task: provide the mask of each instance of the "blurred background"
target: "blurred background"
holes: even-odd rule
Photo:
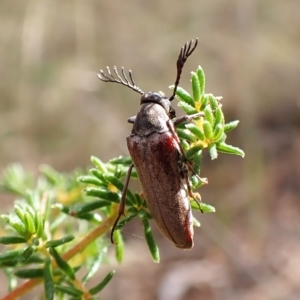
[[[175,248],[156,231],[156,235],[161,254],[161,263],[157,265],[152,262],[139,223],[130,223],[122,230],[127,242],[124,264],[116,267],[117,274],[102,295],[102,299],[167,299],[178,300],[206,299],[256,300],[275,299],[300,299],[300,43],[300,0],[239,1],[205,0],[126,1],[74,0],[27,0],[19,1],[1,0],[0,7],[0,170],[14,162],[19,162],[27,169],[37,173],[39,164],[46,163],[61,171],[70,171],[77,167],[88,167],[91,154],[105,161],[119,155],[128,155],[125,138],[130,133],[131,125],[126,122],[127,118],[136,114],[139,108],[139,95],[121,86],[104,83],[97,79],[99,69],[114,65],[132,70],[137,85],[145,91],[163,91],[169,96],[168,86],[174,83],[176,73],[175,64],[181,45],[193,38],[199,37],[199,46],[187,62],[180,85],[188,90],[190,74],[200,63],[206,74],[206,92],[225,97],[222,101],[227,121],[239,119],[241,123],[237,129],[229,134],[228,143],[242,148],[246,153],[246,158],[223,155],[213,162],[206,156],[201,175],[209,178],[209,184],[201,189],[203,202],[216,206],[216,214],[196,215],[203,225],[195,230],[195,247],[190,251],[183,251]],[[1,202],[11,206],[12,200],[0,195]]]

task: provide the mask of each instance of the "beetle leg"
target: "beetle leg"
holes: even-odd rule
[[[112,244],[113,242],[114,244],[113,234],[120,218],[125,215],[125,208],[126,196],[129,183],[132,170],[134,166],[135,165],[131,164],[128,170],[125,181],[120,202],[118,213],[118,215],[112,227],[110,236]]]
[[[180,141],[176,132],[173,124],[175,124],[170,120],[168,120],[167,123],[168,127],[170,131],[174,137],[180,149],[180,153],[182,158],[183,163],[186,164],[190,172],[194,174],[200,181],[206,184],[207,182],[208,181],[202,178],[194,171],[192,166],[185,154],[184,150],[181,145],[180,142]],[[189,116],[194,116],[200,114],[199,112],[198,114],[192,115]]]
[[[128,118],[127,122],[133,124],[134,124],[136,117],[137,116],[133,116],[133,117]]]
[[[185,115],[179,118],[173,122],[175,126],[182,123],[190,121],[193,119],[200,117],[203,117],[204,115],[204,113],[202,112],[198,112],[198,113],[190,115]]]
[[[198,205],[200,211],[203,213],[203,211],[200,204],[201,200],[201,197],[199,193],[193,193],[191,187],[188,176],[188,168],[185,166],[188,164],[184,163],[183,164],[181,167],[180,171],[182,175],[182,176],[185,180],[187,188],[188,196],[194,200]]]
[[[189,161],[188,160],[180,143],[180,141],[174,127],[173,123],[170,119],[167,121],[167,125],[170,131],[174,137],[180,149],[180,153],[184,161],[185,162]]]
[[[180,143],[180,141],[178,136],[176,132],[172,121],[170,120],[168,120],[167,123],[168,126],[170,131],[174,137],[178,145],[180,150],[180,154],[182,158],[183,163],[187,165],[190,171],[195,175],[202,181],[202,180],[199,175],[194,172],[193,168],[185,154],[183,149]]]

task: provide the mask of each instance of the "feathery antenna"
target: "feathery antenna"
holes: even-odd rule
[[[192,39],[190,42],[186,42],[184,46],[181,48],[180,53],[177,60],[177,76],[175,81],[173,93],[169,100],[172,101],[175,97],[178,85],[179,85],[181,75],[183,68],[184,65],[187,59],[193,52],[197,46],[198,44],[198,38],[196,38],[194,46],[192,48],[192,45],[194,41]]]
[[[108,67],[106,67],[107,71],[107,74],[105,74],[103,70],[100,70],[100,72],[98,75],[99,79],[105,82],[113,82],[121,84],[128,87],[133,90],[141,94],[145,94],[144,93],[139,87],[137,87],[133,79],[131,70],[130,69],[128,73],[129,75],[129,81],[126,75],[123,66],[121,69],[122,76],[118,74],[117,68],[115,65],[113,68],[115,75],[112,74],[110,68]]]

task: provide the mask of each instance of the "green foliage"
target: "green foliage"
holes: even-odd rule
[[[124,180],[131,164],[131,159],[122,157],[114,158],[105,163],[93,156],[91,160],[93,167],[89,171],[77,170],[70,174],[60,173],[48,166],[41,166],[40,174],[36,180],[19,165],[12,165],[4,171],[0,187],[5,192],[12,193],[18,197],[11,212],[0,216],[6,226],[0,238],[0,243],[8,247],[0,256],[0,266],[7,276],[9,287],[15,287],[17,278],[28,278],[30,288],[44,281],[44,293],[46,299],[52,299],[56,296],[62,299],[92,299],[107,285],[114,275],[114,270],[104,276],[103,280],[92,288],[86,288],[86,283],[98,273],[103,263],[107,261],[107,250],[111,243],[105,234],[110,230],[117,216],[117,211],[124,187]],[[179,87],[176,94],[179,101],[178,105],[189,115],[198,114],[191,121],[178,125],[176,129],[183,148],[195,171],[189,178],[192,189],[196,189],[207,183],[207,178],[199,178],[203,151],[207,150],[212,159],[217,159],[219,152],[244,156],[243,151],[226,143],[226,134],[238,125],[238,120],[226,123],[219,98],[205,92],[205,75],[201,67],[191,74],[192,94]],[[150,223],[151,216],[142,193],[128,190],[126,196],[125,216],[120,219],[113,234],[116,260],[121,263],[124,257],[125,246],[122,235],[122,227],[138,216],[144,229],[145,239],[154,262],[158,263],[160,259],[158,247],[152,234]],[[203,203],[199,194],[194,192],[197,202],[191,198],[191,208],[207,213],[216,211],[211,205]],[[21,287],[11,292],[20,297],[27,291],[28,287]],[[80,276],[76,273],[80,269],[85,269],[85,275]],[[134,168],[130,178],[139,178]],[[194,218],[194,226],[200,226],[200,222]]]
[[[111,206],[120,196],[114,197],[111,192],[97,194],[97,199],[86,196],[81,192],[83,186],[78,180],[79,175],[83,178],[84,170],[77,170],[71,174],[60,173],[47,166],[41,166],[40,174],[35,182],[19,165],[12,165],[5,170],[0,184],[2,191],[13,193],[18,197],[11,213],[1,215],[1,223],[6,223],[5,232],[0,238],[0,243],[7,246],[7,250],[0,254],[0,266],[8,278],[9,286],[14,287],[17,278],[29,279],[32,286],[44,281],[45,299],[54,299],[55,295],[59,295],[64,299],[68,299],[72,296],[80,299],[82,295],[89,295],[88,289],[83,285],[78,285],[77,282],[88,282],[99,270],[101,264],[106,258],[108,240],[103,236],[113,223],[106,222],[110,216],[114,219]],[[115,164],[106,169],[102,166],[101,171],[117,170],[118,176],[127,173]],[[77,276],[78,265],[86,269],[86,274],[81,278]],[[19,297],[26,292],[21,286],[17,292]],[[100,184],[93,175],[92,183]],[[100,168],[99,160],[93,159]],[[100,228],[101,232],[94,232]],[[106,186],[110,185],[108,180]],[[76,255],[76,260],[72,259]],[[98,199],[102,198],[110,200]]]
[[[218,152],[239,155],[244,157],[244,152],[239,148],[226,144],[226,133],[233,129],[237,126],[239,121],[233,121],[226,124],[222,110],[221,97],[216,97],[211,94],[205,94],[205,75],[203,69],[199,66],[196,72],[192,72],[191,75],[192,91],[193,97],[187,92],[181,88],[177,90],[176,95],[179,101],[178,105],[189,115],[200,113],[204,114],[190,123],[186,123],[184,126],[180,126],[177,130],[178,135],[184,142],[188,157],[192,160],[197,156],[201,156],[200,154],[206,147],[208,149],[212,160],[218,158]],[[173,90],[174,86],[169,87]]]
[[[144,233],[152,258],[155,263],[159,263],[160,259],[158,246],[157,245],[153,236],[151,228],[147,216],[145,216],[142,220],[143,225],[144,229]]]

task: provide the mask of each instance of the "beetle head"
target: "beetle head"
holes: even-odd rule
[[[157,104],[163,107],[165,110],[170,119],[172,119],[176,117],[176,115],[175,111],[172,107],[169,98],[166,97],[161,95],[160,93],[152,92],[147,92],[149,93],[144,93],[141,98],[140,103],[141,105],[147,103],[152,103]]]

